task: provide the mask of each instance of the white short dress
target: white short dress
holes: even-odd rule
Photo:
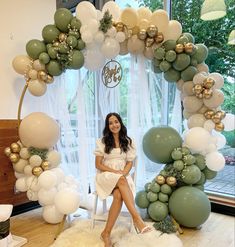
[[[96,142],[96,148],[94,152],[95,156],[101,156],[105,159],[103,159],[103,164],[113,169],[118,170],[124,170],[127,161],[132,161],[135,159],[136,155],[136,150],[135,145],[132,141],[132,146],[133,147],[129,146],[129,150],[125,153],[126,152],[121,152],[121,148],[116,148],[112,149],[110,153],[108,154],[104,152],[105,146],[104,142],[102,144],[102,139],[98,139]],[[96,190],[99,197],[103,200],[105,199],[111,194],[117,183],[122,174],[118,174],[110,172],[100,172],[102,171],[97,170],[96,179]],[[129,174],[126,178],[133,194],[134,196],[135,194],[135,186],[132,178]]]

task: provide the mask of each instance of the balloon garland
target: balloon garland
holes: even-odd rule
[[[107,59],[113,59],[118,55],[132,54],[141,55],[152,61],[152,68],[154,72],[163,74],[166,81],[175,83],[180,91],[184,109],[183,113],[189,129],[184,133],[184,141],[174,129],[164,126],[150,129],[143,138],[143,148],[146,155],[149,159],[157,163],[166,163],[165,167],[155,179],[145,185],[145,189],[137,193],[135,200],[137,205],[141,208],[146,208],[149,216],[156,222],[155,227],[165,232],[175,231],[175,225],[180,229],[178,224],[189,227],[195,227],[203,223],[208,218],[210,211],[210,203],[203,189],[206,179],[211,179],[215,177],[217,172],[223,168],[225,161],[222,155],[217,150],[220,136],[213,131],[231,130],[230,122],[231,116],[227,117],[220,107],[224,100],[223,92],[220,90],[224,83],[223,77],[218,73],[209,73],[208,67],[204,62],[208,54],[208,48],[203,44],[196,44],[193,35],[189,33],[182,33],[182,26],[177,20],[169,20],[167,12],[163,10],[157,10],[152,13],[148,8],[142,7],[137,10],[129,7],[121,10],[115,2],[110,1],[105,4],[102,11],[98,10],[88,1],[83,1],[76,6],[76,18],[68,9],[62,8],[55,11],[54,18],[54,24],[48,24],[42,30],[42,40],[33,39],[27,42],[26,47],[27,55],[19,55],[14,58],[12,65],[16,72],[24,76],[26,83],[20,101],[18,110],[19,130],[20,141],[13,143],[4,150],[12,163],[17,178],[16,189],[26,193],[30,200],[38,200],[43,207],[43,218],[50,223],[57,223],[62,221],[64,215],[74,212],[79,206],[76,180],[70,176],[65,176],[62,170],[58,167],[61,161],[60,154],[53,147],[59,139],[59,128],[55,120],[43,113],[38,112],[30,114],[20,121],[20,114],[24,96],[27,89],[33,96],[42,96],[46,91],[48,85],[54,81],[54,77],[60,75],[68,69],[79,69],[83,66],[90,70],[100,70],[105,64]]]

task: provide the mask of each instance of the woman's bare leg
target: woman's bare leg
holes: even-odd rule
[[[109,247],[113,245],[111,245],[110,234],[112,229],[114,225],[121,210],[123,202],[121,194],[118,188],[115,188],[113,192],[113,201],[109,211],[108,217],[105,228],[101,234],[105,244],[105,247]]]

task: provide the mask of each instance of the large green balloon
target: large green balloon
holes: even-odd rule
[[[71,53],[71,59],[72,59],[69,65],[71,69],[79,69],[83,66],[84,62],[84,58],[83,53],[78,50],[73,50]]]
[[[135,198],[135,202],[138,207],[143,208],[147,208],[149,205],[149,200],[147,198],[147,192],[143,191],[140,191],[136,194]]]
[[[189,43],[189,40],[187,36],[185,35],[181,35],[179,39],[177,40],[177,44],[182,44]]]
[[[55,12],[54,16],[55,26],[56,24],[57,28],[63,32],[67,32],[69,30],[68,26],[70,23],[73,17],[72,13],[67,9],[65,8],[60,8]]]
[[[165,49],[165,51],[175,50],[176,45],[176,41],[174,40],[168,40],[164,42],[163,45]]]
[[[178,147],[181,147],[182,143],[182,139],[178,132],[173,128],[168,126],[161,126],[157,127],[153,127],[145,133],[144,137],[143,138],[143,150],[146,156],[152,161],[158,163],[169,163],[174,160],[172,160],[171,154],[174,149]]]
[[[52,43],[57,40],[60,33],[60,32],[56,27],[55,25],[47,25],[43,28],[42,32],[42,36],[45,42],[48,43]]]
[[[208,48],[203,44],[196,44],[196,51],[194,55],[193,54],[192,58],[197,60],[198,64],[199,64],[206,60],[206,59],[208,55]]]
[[[188,67],[184,70],[181,72],[181,79],[185,81],[192,81],[194,76],[197,72],[197,70],[194,66],[190,66]]]
[[[210,180],[216,177],[217,173],[218,172],[210,170],[207,166],[206,168],[201,171],[205,174],[206,179]]]
[[[27,54],[32,58],[34,59],[38,59],[40,54],[43,52],[46,52],[46,45],[42,41],[35,39],[34,39],[27,42],[26,47]]]
[[[183,54],[178,54],[175,61],[174,60],[173,65],[174,69],[178,70],[176,71],[181,71],[185,69],[189,66],[190,62],[190,56],[186,54],[182,53]]]
[[[179,188],[175,191],[172,194],[169,200],[169,209],[171,214],[179,224],[180,224],[187,227],[196,227],[202,224],[206,221],[209,216],[211,209],[211,207],[210,202],[205,193],[198,189],[190,186],[184,186],[180,188]]]
[[[195,165],[191,165],[187,166],[183,169],[182,174],[182,179],[184,183],[188,184],[192,185],[190,184],[194,184],[196,183],[200,180],[201,176],[201,172],[199,168]]]
[[[156,221],[162,221],[168,214],[168,208],[165,203],[158,201],[151,203],[149,207],[148,208],[148,213],[151,218]]]
[[[166,80],[169,82],[175,82],[179,80],[180,78],[180,72],[175,70],[176,69],[171,68],[166,72],[164,74],[165,81]]]
[[[62,74],[62,70],[61,66],[58,62],[54,60],[50,60],[50,61],[46,66],[46,68],[49,74],[53,76],[58,76]]]
[[[195,39],[193,35],[189,33],[183,33],[183,35],[187,37],[190,43],[195,43]]]

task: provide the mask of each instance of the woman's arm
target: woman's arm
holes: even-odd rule
[[[127,161],[123,171],[123,175],[127,176],[127,174],[128,176],[131,169],[132,169],[133,163],[132,161]]]
[[[103,172],[109,172],[116,173],[120,173],[120,171],[115,170],[107,166],[106,166],[102,163],[103,159],[103,158],[102,156],[96,156],[95,163],[97,169]]]

